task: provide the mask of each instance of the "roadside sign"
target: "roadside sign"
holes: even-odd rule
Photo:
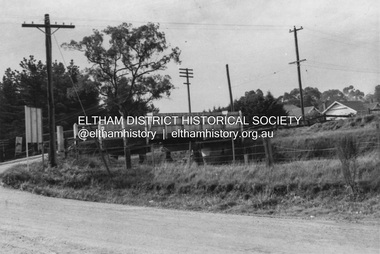
[[[24,138],[20,137],[16,137],[15,142],[15,155],[21,154],[22,152],[22,139]]]
[[[42,116],[41,109],[39,108],[33,108],[26,106],[25,107],[25,122],[26,144],[26,153],[27,159],[29,156],[29,150],[28,143],[38,143],[36,144],[42,143]],[[27,165],[29,171],[29,160],[27,160]],[[42,153],[42,157],[44,156]]]

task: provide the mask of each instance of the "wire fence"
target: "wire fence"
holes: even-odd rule
[[[231,140],[192,141],[190,152],[189,149],[189,142],[144,144],[138,143],[129,145],[128,149],[132,155],[138,156],[139,163],[156,161],[155,163],[169,161],[188,162],[189,158],[199,164],[223,164],[235,162],[240,163],[266,161],[267,157],[267,150],[266,152],[262,138],[247,144],[235,141],[233,147]],[[318,147],[306,148],[302,143],[297,146],[284,146],[277,144],[274,139],[271,143],[271,148],[273,152],[274,163],[279,163],[303,160],[333,158],[337,158],[337,148],[333,145],[326,147]],[[375,135],[371,140],[362,140],[358,139],[357,144],[361,154],[363,154],[369,151],[380,151],[380,142]],[[106,153],[112,156],[124,156],[124,148],[122,140],[113,140],[118,142],[118,146],[115,143],[103,144],[103,148]],[[91,140],[78,143],[76,152],[80,154],[97,154],[95,143],[94,145]],[[336,143],[332,140],[331,143]]]
[[[212,139],[208,140],[196,139],[182,139],[162,140],[150,142],[143,138],[137,139],[129,139],[126,148],[123,139],[106,139],[101,141],[101,147],[96,146],[95,139],[89,139],[85,141],[73,138],[73,130],[64,131],[65,147],[65,155],[72,155],[79,156],[87,154],[94,155],[99,154],[100,150],[104,152],[110,157],[124,157],[125,147],[139,163],[148,162],[179,161],[186,162],[190,159],[200,164],[204,163],[217,164],[236,162],[246,163],[251,162],[264,161],[268,159],[268,152],[265,148],[265,142],[261,139],[237,139],[233,141],[230,139]],[[270,150],[271,148],[274,163],[286,162],[298,160],[305,160],[327,158],[336,158],[336,139],[322,138],[317,138],[296,142],[281,142],[281,138],[275,138],[270,141]],[[364,154],[369,151],[380,151],[380,140],[379,127],[374,132],[363,135],[357,137],[357,143],[360,153]],[[15,140],[0,140],[0,160],[18,158],[26,156],[26,148],[20,153],[15,154]],[[41,153],[41,145],[28,145],[29,154],[33,155]],[[44,134],[44,141],[45,151],[48,151],[48,134]],[[243,130],[252,130],[257,128],[248,127]],[[25,138],[22,146],[25,148]],[[294,140],[300,138],[294,136]]]

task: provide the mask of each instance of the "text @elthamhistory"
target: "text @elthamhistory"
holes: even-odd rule
[[[84,128],[78,130],[77,137],[84,141],[90,138],[106,139],[119,138],[141,138],[153,140],[159,137],[163,139],[167,139],[171,138],[176,139],[185,139],[192,138],[207,139],[216,138],[231,139],[235,140],[239,138],[248,138],[254,140],[261,138],[273,138],[273,131],[267,130],[245,130],[241,131],[233,130],[216,130],[212,129],[198,130],[192,130],[180,129],[174,130],[167,134],[165,129],[162,129],[162,132],[155,131],[149,130],[134,130],[130,129],[118,130],[105,130],[104,128],[91,130]]]

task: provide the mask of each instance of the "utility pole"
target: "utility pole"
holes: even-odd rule
[[[190,94],[190,90],[189,86],[190,86],[189,78],[193,78],[193,69],[183,68],[179,68],[180,72],[180,77],[184,77],[186,78],[186,82],[182,84],[188,85],[187,86],[188,96],[188,101],[189,113],[191,113],[191,105]]]
[[[298,41],[297,36],[297,32],[298,30],[302,30],[303,29],[302,25],[300,28],[296,29],[295,25],[293,30],[290,29],[289,32],[290,33],[294,32],[295,43],[296,53],[296,61],[289,63],[290,64],[297,64],[298,78],[300,94],[300,98],[302,117],[303,121],[305,121],[305,117],[303,99],[302,83],[301,79],[300,62],[306,61],[306,59],[300,60],[299,60]]]
[[[226,71],[228,83],[230,99],[231,109],[230,107],[231,112],[234,112],[234,108],[232,92],[231,84],[230,80],[229,69],[228,64],[226,64]],[[234,140],[231,136],[232,155],[233,163],[235,163],[235,147]]]
[[[55,24],[51,25],[50,22],[49,14],[45,14],[45,20],[44,24],[22,24],[22,27],[29,27],[36,28],[45,33],[46,53],[46,59],[48,84],[48,101],[49,135],[50,142],[49,149],[49,162],[51,167],[55,167],[57,165],[56,158],[55,129],[55,112],[53,91],[52,76],[52,54],[51,39],[51,35],[55,33],[58,29],[63,28],[75,28],[75,25],[66,25],[62,24],[62,25]],[[55,32],[51,32],[51,28],[56,28]],[[41,28],[45,28],[45,31],[41,30]]]
[[[180,77],[184,77],[186,78],[186,82],[182,84],[184,84],[187,85],[188,97],[189,116],[190,117],[191,112],[191,108],[190,91],[190,84],[189,79],[192,78],[193,78],[193,69],[183,68],[179,68],[180,72]],[[189,144],[189,153],[188,162],[188,166],[191,167],[191,159],[192,143],[190,139]]]
[[[231,85],[230,79],[229,70],[228,64],[226,64],[226,70],[228,83],[229,89],[230,101],[231,107],[230,111],[231,109],[231,112],[234,112],[234,108],[233,99]]]

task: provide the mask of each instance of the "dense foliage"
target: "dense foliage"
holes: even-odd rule
[[[170,61],[179,62],[180,51],[177,47],[169,49],[170,45],[166,41],[165,34],[159,30],[159,25],[151,23],[135,28],[130,24],[124,23],[115,27],[110,26],[101,31],[95,30],[92,35],[85,37],[79,42],[73,40],[69,43],[64,43],[62,47],[83,52],[89,62],[93,64],[90,74],[94,79],[100,83],[99,92],[104,96],[106,105],[109,112],[113,114],[136,115],[144,114],[149,111],[156,110],[152,101],[162,98],[164,95],[169,96],[171,91],[174,87],[170,80],[170,76],[158,74],[159,72],[165,70]]]
[[[25,131],[24,122],[24,106],[35,107],[42,109],[44,127],[47,128],[47,117],[48,113],[47,104],[47,82],[46,65],[31,56],[28,59],[24,58],[20,64],[21,70],[15,70],[7,69],[0,84],[0,139],[10,138],[17,136],[23,136]],[[99,103],[99,96],[96,83],[90,80],[88,75],[82,74],[79,69],[72,61],[67,68],[61,63],[54,62],[52,68],[52,72],[54,91],[54,98],[56,118],[56,124],[63,126],[65,130],[72,128],[73,123],[77,122],[77,115],[83,115],[82,107],[78,98],[79,97],[84,108],[98,107]]]

